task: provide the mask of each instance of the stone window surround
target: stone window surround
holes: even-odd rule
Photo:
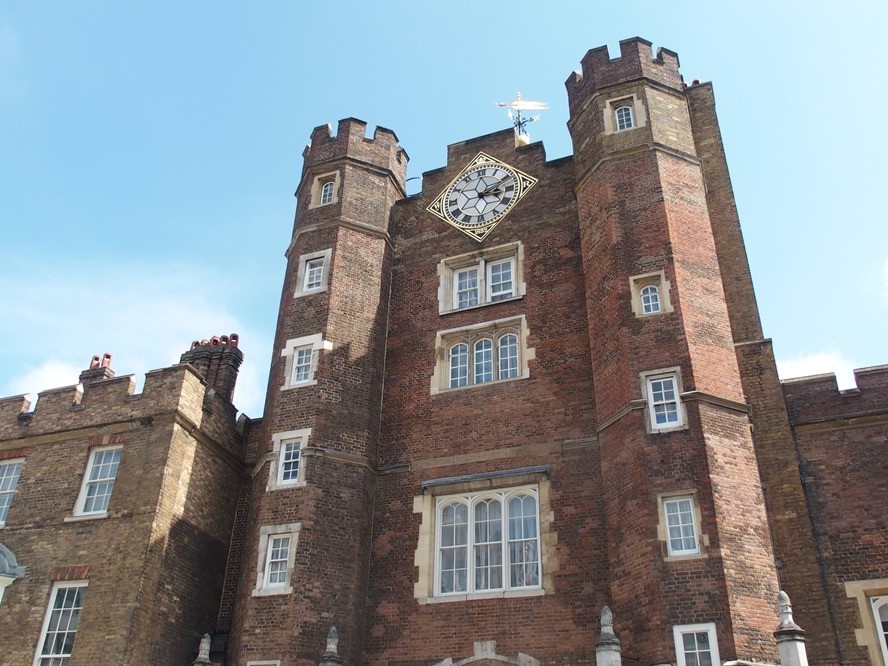
[[[257,661],[251,660],[246,663],[246,666],[281,666],[280,660],[261,660]]]
[[[295,563],[295,553],[298,546],[298,538],[301,527],[300,522],[286,524],[276,525],[265,525],[260,528],[259,543],[257,561],[257,571],[255,585],[252,593],[253,597],[282,595],[293,593],[292,576]],[[286,584],[269,587],[265,587],[265,573],[268,557],[268,547],[271,537],[290,536],[287,564]]]
[[[332,342],[323,340],[323,333],[318,333],[313,335],[287,340],[284,348],[281,352],[281,356],[285,358],[284,383],[280,390],[290,389],[317,384],[316,376],[320,350],[333,350]],[[296,350],[310,348],[312,352],[312,365],[309,381],[292,382],[293,367]]]
[[[644,104],[635,93],[627,95],[623,95],[606,101],[603,110],[604,134],[612,134],[626,132],[645,126],[647,123],[647,116]],[[622,130],[616,129],[616,119],[615,115],[616,109],[622,106],[629,106],[632,112],[633,127]]]
[[[297,273],[297,283],[294,298],[325,292],[328,290],[328,286],[332,254],[332,248],[321,251],[300,255]],[[323,259],[323,269],[321,281],[321,285],[310,289],[305,289],[305,283],[307,275],[307,266],[309,262],[316,259]]]
[[[11,506],[15,491],[20,477],[21,469],[23,469],[25,458],[2,459],[0,462],[0,468],[7,466],[11,468],[17,465],[21,465],[19,472],[19,476],[16,477],[16,484],[11,486],[8,490],[3,491],[2,494],[10,496],[10,502],[7,508],[7,515],[0,518],[0,528],[5,527],[8,510]]]
[[[673,636],[675,644],[676,656],[676,666],[687,666],[684,653],[683,646],[682,635],[688,633],[694,633],[707,632],[709,636],[710,648],[713,664],[721,664],[717,640],[716,625],[712,622],[688,625],[673,625]]]
[[[657,537],[661,544],[661,550],[664,561],[683,561],[693,559],[704,559],[708,557],[707,550],[709,546],[709,535],[701,532],[702,518],[696,489],[685,489],[657,494],[658,513]],[[682,498],[689,498],[692,502],[694,513],[694,524],[699,550],[695,553],[689,553],[678,555],[671,555],[669,546],[668,527],[665,510],[665,501]]]
[[[499,383],[529,378],[529,361],[535,360],[535,348],[528,346],[529,332],[524,315],[490,321],[459,328],[437,331],[435,345],[436,363],[431,379],[430,395],[453,391],[457,391],[493,385]],[[518,335],[518,376],[506,379],[495,379],[491,381],[451,388],[449,384],[449,348],[468,337],[484,335],[495,337],[504,332],[505,328]],[[474,340],[470,340],[470,348],[473,347]]]
[[[283,443],[298,440],[300,450],[304,451],[312,431],[310,428],[280,432],[272,434],[273,450],[273,455],[270,459],[269,470],[269,476],[266,490],[271,491],[280,489],[302,487],[306,486],[305,475],[305,456],[301,452],[299,463],[298,475],[296,480],[282,481],[281,448]]]
[[[878,665],[883,658],[878,634],[879,628],[876,624],[871,601],[873,597],[888,595],[888,578],[844,582],[846,596],[856,601],[862,627],[854,629],[856,644],[868,650],[870,662]]]
[[[81,487],[74,507],[73,514],[64,518],[63,522],[76,522],[85,520],[100,519],[106,518],[108,514],[108,510],[85,513],[83,509],[86,499],[86,494],[89,477],[95,458],[97,452],[113,450],[117,449],[121,450],[121,460],[122,458],[122,445],[113,445],[111,446],[99,446],[90,449],[86,467],[82,477]],[[112,494],[113,492],[113,486],[116,482],[117,474],[119,474],[119,467],[112,485]]]
[[[642,318],[651,317],[674,311],[671,301],[670,294],[671,285],[665,276],[665,271],[660,271],[636,275],[629,278],[631,298],[631,308],[636,317]],[[660,308],[658,312],[644,314],[640,294],[642,288],[650,285],[656,285],[658,289]]]
[[[417,581],[414,585],[414,596],[419,604],[444,603],[496,598],[539,596],[554,593],[553,575],[557,569],[555,546],[557,539],[553,523],[554,517],[549,497],[550,487],[547,471],[542,468],[526,468],[502,472],[482,473],[468,477],[434,480],[424,484],[423,493],[413,497],[413,512],[422,516],[414,558],[414,566],[418,568]],[[541,587],[505,591],[479,592],[435,596],[437,546],[435,541],[437,532],[437,497],[487,490],[502,490],[532,485],[537,488],[541,579]]]
[[[526,293],[526,284],[523,279],[524,267],[524,248],[520,240],[511,243],[443,259],[438,263],[437,272],[439,279],[438,298],[440,315],[452,312],[462,311],[522,298]],[[506,259],[512,259],[513,275],[513,296],[494,301],[490,300],[488,285],[487,264]],[[457,271],[475,266],[479,267],[479,304],[456,309],[454,282]]]
[[[339,171],[335,171],[317,175],[313,180],[310,197],[309,210],[317,207],[335,204],[339,201],[340,179],[340,175]],[[329,182],[334,182],[333,197],[331,201],[323,204],[321,202],[321,192],[324,184]]]
[[[645,412],[646,426],[648,433],[665,433],[688,428],[684,406],[681,398],[682,388],[681,372],[678,366],[640,372],[642,396],[645,401]],[[678,421],[673,424],[660,426],[655,424],[652,406],[652,399],[649,388],[650,381],[668,376],[674,377],[675,383],[676,404],[678,412]]]

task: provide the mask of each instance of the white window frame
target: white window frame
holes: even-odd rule
[[[439,314],[443,314],[490,305],[523,297],[526,292],[526,285],[523,279],[524,252],[522,242],[514,242],[508,244],[444,259],[438,264],[439,286],[438,294],[439,300]],[[458,281],[460,274],[470,270],[477,270],[477,303],[459,307]],[[511,270],[511,293],[503,296],[493,294],[492,267],[508,262]]]
[[[879,611],[884,608],[888,614],[888,595],[877,596],[869,597],[869,602],[872,618],[875,624],[877,642],[879,646],[884,663],[888,665],[888,630],[883,629]]]
[[[431,378],[431,394],[529,378],[529,361],[535,360],[535,349],[528,347],[529,333],[524,315],[516,317],[486,322],[462,328],[439,331],[436,337],[436,365]],[[490,339],[492,343],[492,380],[477,382],[475,371],[475,344],[484,339]],[[451,375],[451,353],[460,344],[466,344],[466,372],[465,383],[454,385]],[[517,356],[513,367],[509,368],[503,377],[504,370],[501,366],[503,345],[502,341],[509,335],[515,335],[515,349]]]
[[[24,463],[24,458],[0,460],[0,527],[4,527],[8,516],[8,511],[11,506]]]
[[[713,666],[721,666],[721,661],[717,642],[716,627],[715,623],[700,623],[702,624],[682,625],[673,625],[673,633],[677,666],[688,666],[684,650],[683,637],[686,634],[707,632],[710,645],[710,651]]]
[[[684,557],[702,554],[702,541],[699,518],[699,511],[695,494],[689,494],[664,495],[660,497],[661,507],[661,518],[663,530],[663,537],[666,543],[667,557]],[[670,515],[669,510],[670,506],[676,506],[684,502],[688,503],[690,511],[681,513],[685,517],[690,516],[690,526],[693,532],[695,547],[691,549],[679,548],[673,548],[673,541],[670,531],[671,525],[669,519]],[[681,522],[678,527],[685,527],[689,525],[685,522]]]
[[[57,597],[60,591],[69,589],[88,588],[88,581],[84,580],[76,580],[74,581],[59,581],[54,583],[50,595],[49,600],[35,654],[33,666],[42,666],[43,660],[47,660],[47,663],[53,663],[53,658],[56,659],[66,657],[70,658],[73,653],[73,648],[76,641],[76,636],[83,613],[83,607],[79,607],[78,626],[74,631],[74,640],[72,640],[72,651],[66,654],[45,655],[41,654],[49,631],[49,627]]]
[[[108,504],[110,507],[110,502],[117,476],[119,473],[119,466],[122,459],[122,445],[97,447],[90,450],[86,469],[83,475],[80,491],[74,510],[74,517],[107,517],[108,509],[85,511],[85,505],[87,500],[88,489],[90,485],[97,483],[111,482],[111,487],[108,496]],[[104,479],[93,481],[89,479],[94,465],[97,454],[115,450],[120,451],[120,456],[118,462],[118,468],[115,472],[114,477],[110,479]]]
[[[285,358],[284,377],[284,383],[281,388],[282,390],[313,385],[317,383],[316,374],[319,358],[320,350],[333,350],[332,342],[323,340],[322,333],[288,340],[280,355]],[[308,378],[298,381],[293,380],[298,351],[310,351],[311,360]]]
[[[642,373],[642,390],[646,405],[648,427],[650,432],[655,433],[667,432],[686,428],[685,413],[681,397],[682,387],[680,373],[677,367],[655,370]],[[658,401],[654,388],[653,383],[671,378],[673,386],[675,401]],[[664,423],[658,423],[656,419],[656,408],[659,404],[675,403],[676,421]]]
[[[319,205],[326,205],[334,202],[335,195],[335,180],[327,180],[321,184],[320,192]]]
[[[295,562],[295,556],[301,524],[296,523],[277,525],[268,525],[260,527],[259,541],[257,557],[257,569],[255,586],[252,593],[253,597],[282,595],[293,593],[292,580],[292,574]],[[290,541],[287,557],[286,579],[283,584],[279,583],[268,585],[268,565],[270,557],[269,547],[273,538],[289,537]]]
[[[634,128],[634,115],[632,105],[628,103],[624,103],[614,107],[614,122],[616,131],[625,131]],[[620,112],[625,109],[626,111],[626,118],[621,118]]]
[[[294,296],[296,298],[324,292],[328,290],[329,277],[332,254],[332,247],[326,250],[300,255],[297,273],[297,284]],[[320,284],[313,287],[308,287],[308,280],[310,272],[310,266],[318,261],[322,262],[321,277]]]
[[[435,537],[435,567],[433,597],[461,597],[505,593],[518,591],[523,592],[542,589],[543,573],[540,510],[540,497],[538,487],[534,485],[526,485],[493,491],[489,490],[436,497],[435,513],[436,532]],[[511,585],[510,542],[509,525],[508,502],[516,496],[533,496],[536,505],[535,536],[530,539],[520,539],[535,542],[537,572],[536,573],[537,583],[529,585]],[[498,500],[501,504],[501,559],[500,572],[502,579],[502,586],[476,589],[475,584],[475,531],[474,508],[486,500]],[[442,532],[444,528],[442,514],[445,508],[457,503],[466,505],[468,513],[467,541],[465,545],[467,562],[466,577],[466,589],[446,592],[441,592],[442,560]]]
[[[305,457],[303,452],[311,434],[312,430],[309,428],[297,430],[280,432],[272,434],[273,450],[273,456],[270,461],[267,490],[274,490],[282,488],[302,487],[306,485],[305,476]],[[287,445],[292,443],[296,444],[300,452],[297,478],[284,480],[284,463],[283,456]]]
[[[339,199],[340,176],[338,171],[321,174],[315,177],[312,184],[309,208],[312,209],[337,203]],[[328,183],[333,183],[332,199],[322,202],[324,187]]]
[[[669,293],[670,285],[663,271],[659,271],[630,277],[629,280],[632,312],[639,318],[653,317],[666,313],[673,312]],[[651,312],[645,312],[642,291],[649,286],[656,286],[659,305],[659,309]]]

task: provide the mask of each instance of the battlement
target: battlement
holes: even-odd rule
[[[856,388],[839,390],[835,375],[831,373],[785,380],[781,382],[791,422],[795,424],[850,418],[856,418],[888,412],[888,366],[884,365],[854,370]]]
[[[303,152],[304,164],[303,173],[311,166],[333,160],[349,157],[392,172],[397,180],[403,185],[409,158],[405,150],[400,147],[396,134],[391,130],[381,126],[376,127],[372,138],[366,137],[367,123],[356,118],[346,118],[339,121],[337,131],[334,136],[331,125],[318,126],[312,131],[310,143]]]
[[[589,50],[581,62],[581,69],[571,74],[565,83],[567,90],[571,115],[577,112],[590,97],[603,88],[643,78],[649,79],[677,90],[683,90],[682,80],[679,71],[679,58],[675,52],[664,48],[659,48],[655,59],[652,50],[652,43],[639,37],[620,41],[620,57],[611,59],[606,45]]]

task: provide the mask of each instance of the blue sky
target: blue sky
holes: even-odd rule
[[[8,0],[0,5],[0,346],[0,396],[73,384],[93,354],[113,353],[117,374],[143,373],[175,362],[193,339],[238,331],[246,357],[235,401],[249,416],[260,416],[303,150],[312,128],[350,115],[394,129],[411,158],[409,177],[444,165],[447,144],[507,127],[509,119],[491,103],[511,100],[516,92],[552,105],[532,127],[533,139],[544,141],[549,159],[571,153],[564,82],[588,49],[607,44],[615,57],[619,40],[638,35],[679,53],[685,80],[712,81],[766,335],[773,338],[783,376],[836,370],[844,387],[851,384],[850,368],[888,363],[880,338],[888,323],[888,251],[884,209],[886,137],[883,33],[888,23],[888,2],[755,2],[369,2],[307,3],[273,0],[253,4],[197,0],[39,2]]]

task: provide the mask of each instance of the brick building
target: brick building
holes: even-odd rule
[[[41,392],[33,412],[22,396],[0,399],[0,664],[223,664],[255,666],[306,664],[620,664],[632,664],[791,663],[786,647],[800,645],[787,613],[778,636],[777,590],[790,594],[812,664],[888,664],[888,521],[877,500],[888,492],[888,368],[860,370],[855,390],[839,391],[832,375],[780,382],[770,342],[763,336],[709,83],[684,85],[675,53],[631,38],[613,60],[605,47],[589,51],[567,84],[574,155],[547,162],[543,146],[507,130],[450,145],[445,167],[425,173],[421,194],[405,195],[407,156],[393,132],[350,119],[315,129],[306,148],[263,418],[238,420],[231,400],[241,355],[235,335],[194,343],[175,366],[148,373],[142,394],[98,357],[75,386]]]

